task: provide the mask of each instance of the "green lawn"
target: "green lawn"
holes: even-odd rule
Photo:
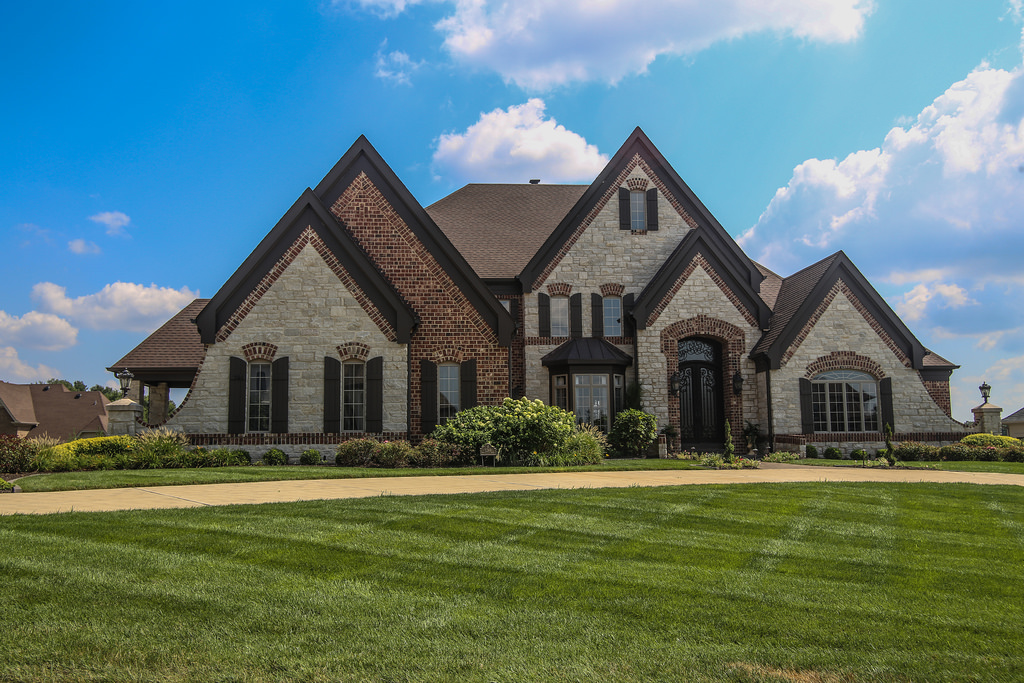
[[[6,517],[0,523],[4,608],[0,613],[0,681],[803,681],[1006,681],[1024,679],[1024,497],[1018,487],[957,485],[836,483],[572,490],[366,499],[198,509]]]
[[[967,461],[956,461],[930,462],[899,462],[900,467],[912,467],[927,468],[950,471],[1007,473],[1012,474],[1024,474],[1024,463],[1003,462]],[[796,461],[792,464],[832,467],[861,467],[863,461],[807,458]]]
[[[611,459],[598,465],[578,467],[479,467],[436,469],[418,469],[348,468],[327,466],[241,467],[140,470],[115,470],[43,474],[20,478],[16,482],[24,492],[59,491],[71,490],[216,483],[232,483],[276,480],[420,476],[481,475],[576,471],[700,469],[699,465],[692,461],[650,459],[645,460]]]

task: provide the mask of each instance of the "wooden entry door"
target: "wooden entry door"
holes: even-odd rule
[[[711,339],[690,338],[678,341],[679,400],[680,418],[680,446],[685,449],[696,448],[700,450],[721,450],[724,442],[724,406],[722,385],[721,346]]]

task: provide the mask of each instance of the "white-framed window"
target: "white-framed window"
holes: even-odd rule
[[[443,424],[456,415],[460,408],[460,366],[456,364],[440,364],[438,368],[438,424]]]
[[[605,374],[578,374],[573,376],[575,393],[574,399],[574,411],[578,421],[585,423],[596,424],[606,429],[607,425],[602,425],[602,419],[606,422],[609,411],[609,376]]]
[[[564,296],[558,296],[550,298],[550,324],[552,337],[568,337],[570,325],[570,313],[569,298]]]
[[[257,361],[248,363],[247,412],[247,426],[249,432],[270,432],[271,404],[271,363]]]
[[[366,425],[366,366],[364,362],[358,361],[347,361],[343,363],[342,384],[342,430],[348,432],[364,432]]]
[[[553,395],[553,405],[567,411],[569,408],[568,375],[558,375],[553,377],[553,385],[552,389]]]
[[[642,231],[647,229],[646,210],[646,193],[642,191],[630,191],[630,215],[631,229],[635,231]]]
[[[622,311],[621,298],[612,296],[603,297],[603,329],[605,337],[614,337],[622,335],[622,327],[621,323]]]
[[[811,380],[812,388],[812,407],[815,432],[879,432],[879,395],[877,379],[867,373],[850,370],[836,370],[822,373]]]

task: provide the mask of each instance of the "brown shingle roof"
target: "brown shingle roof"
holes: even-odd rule
[[[113,372],[126,367],[137,375],[148,370],[166,369],[197,370],[205,354],[205,350],[195,325],[191,322],[208,303],[210,299],[196,299],[188,305],[126,355],[107,369]]]
[[[758,270],[765,278],[760,285],[759,295],[769,308],[773,310],[777,300],[783,279],[778,275],[761,264],[753,262],[755,266]]]
[[[773,313],[768,331],[755,346],[753,353],[766,351],[781,335],[812,291],[841,252],[838,252],[788,277],[781,280],[772,309]]]
[[[426,211],[481,278],[512,278],[518,275],[588,188],[583,185],[507,184],[470,184],[427,207]]]
[[[16,395],[23,397],[27,394],[32,405],[33,422],[38,423],[29,433],[29,437],[47,436],[65,439],[72,439],[84,433],[91,434],[101,434],[106,431],[107,421],[106,405],[110,402],[100,391],[72,391],[60,384],[17,385],[0,382],[0,393],[6,406],[8,397]]]
[[[924,367],[949,368],[955,369],[960,367],[930,350],[926,350],[926,353],[923,358],[922,361]]]
[[[0,381],[0,402],[9,414],[13,422],[25,425],[29,425],[37,423],[29,385],[13,384]]]

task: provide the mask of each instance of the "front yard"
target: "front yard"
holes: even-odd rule
[[[520,492],[333,501],[178,510],[7,517],[0,526],[5,601],[0,616],[0,680],[11,681],[855,681],[1006,681],[1024,678],[1024,582],[1024,500],[1018,487],[910,484],[750,485]]]

